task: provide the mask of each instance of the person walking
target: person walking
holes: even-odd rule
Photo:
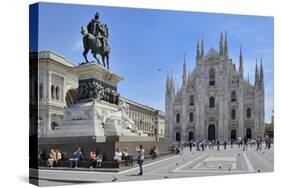
[[[218,138],[216,145],[217,143],[217,151],[221,150],[220,149],[220,142]]]
[[[243,151],[247,150],[248,146],[248,139],[245,135],[244,140],[244,142]]]
[[[271,138],[268,138],[268,149],[272,148],[271,147],[271,142],[272,142]]]
[[[192,149],[193,141],[191,141],[193,140],[189,141],[189,145],[190,151],[191,153]]]
[[[256,148],[257,152],[259,150],[261,150],[261,141],[260,137],[257,137],[257,141],[256,139],[257,145],[257,150]]]
[[[201,143],[200,141],[201,147],[201,151],[204,151],[205,147],[204,142],[203,140]]]
[[[198,139],[196,142],[196,145],[197,151],[200,151],[200,143]]]
[[[224,150],[226,150],[227,145],[227,141],[225,139],[223,145],[224,143]]]
[[[142,175],[141,176],[143,175],[143,170],[144,156],[144,150],[142,145],[140,145],[138,149],[137,147],[136,149],[138,153],[137,161],[139,165],[140,171],[138,175]]]

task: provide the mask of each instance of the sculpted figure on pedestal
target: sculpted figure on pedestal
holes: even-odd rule
[[[128,115],[129,109],[129,105],[124,102],[120,102],[118,106],[118,111],[104,116],[103,119],[102,124],[106,124],[108,120],[120,120],[117,122],[120,122],[119,126],[123,126],[124,128],[129,129],[133,132],[139,133],[139,132],[135,125],[133,120],[130,119]],[[116,121],[111,121],[114,122]]]
[[[86,61],[86,63],[90,63],[89,62],[87,58],[87,54],[90,49],[93,56],[97,61],[100,65],[100,62],[96,55],[99,54],[102,58],[103,65],[109,69],[109,58],[110,48],[108,42],[108,38],[109,34],[107,25],[105,24],[100,23],[99,19],[99,15],[98,11],[95,15],[95,17],[91,20],[87,26],[88,27],[82,26],[81,29],[81,33],[83,36],[83,42],[84,50],[83,55]]]

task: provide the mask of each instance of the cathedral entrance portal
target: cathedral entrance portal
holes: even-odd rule
[[[236,140],[237,139],[236,134],[236,130],[234,129],[232,129],[230,135],[231,140],[234,140],[232,139]]]
[[[176,135],[176,141],[180,142],[181,138],[180,140],[181,137],[180,132],[177,132]]]
[[[188,136],[189,141],[193,140],[194,139],[194,135],[193,131],[190,131],[189,134],[189,138]]]
[[[214,124],[210,124],[208,128],[208,140],[215,140],[216,139],[215,136],[215,125]]]
[[[250,128],[249,127],[246,131],[246,138],[248,139],[252,139],[252,132]]]

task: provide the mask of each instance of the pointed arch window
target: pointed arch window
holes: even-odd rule
[[[190,95],[190,98],[189,105],[192,106],[194,105],[194,96],[192,95]]]
[[[176,115],[176,123],[180,123],[180,114],[178,112]]]
[[[247,108],[246,113],[247,118],[250,119],[251,117],[251,108]]]
[[[236,91],[232,91],[231,94],[231,102],[236,102],[237,94],[236,96]]]
[[[236,112],[233,108],[231,111],[231,119],[234,120],[236,119]]]
[[[192,111],[189,115],[189,121],[192,122],[193,122],[193,117],[194,119]]]
[[[215,84],[215,69],[211,68],[209,72],[209,84],[210,86],[214,86]]]
[[[214,108],[215,106],[215,98],[214,97],[210,97],[209,100],[209,106],[210,108]]]

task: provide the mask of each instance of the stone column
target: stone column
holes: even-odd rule
[[[61,101],[65,106],[65,103],[66,91],[65,92],[66,82],[64,78],[63,77],[63,82],[61,90]]]
[[[46,126],[45,135],[47,135],[47,134],[51,129],[51,113],[48,113],[46,117],[47,117]]]
[[[52,93],[51,92],[51,87],[52,81],[51,83],[52,76],[52,72],[51,71],[47,72],[47,80],[48,78],[47,87],[48,91],[47,89],[48,96],[47,97],[47,101],[50,102]]]

